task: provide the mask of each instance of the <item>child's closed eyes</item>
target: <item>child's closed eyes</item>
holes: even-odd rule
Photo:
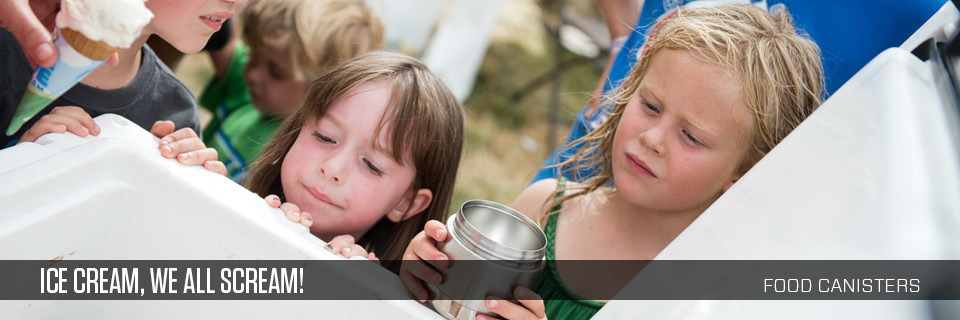
[[[389,161],[391,160],[379,159],[375,160],[367,157],[362,157],[361,160],[366,168],[372,173],[378,176],[383,176],[385,172],[376,162]],[[324,134],[314,130],[313,136],[316,137],[319,142],[326,144],[336,145],[337,141],[330,137]],[[388,157],[382,156],[379,158],[386,158]]]

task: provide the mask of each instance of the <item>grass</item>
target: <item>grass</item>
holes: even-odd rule
[[[546,146],[549,125],[548,111],[552,81],[536,82],[538,78],[548,74],[554,66],[553,42],[547,35],[541,23],[541,11],[532,0],[511,0],[506,6],[495,30],[471,95],[463,104],[466,111],[465,147],[449,212],[453,212],[465,201],[471,199],[485,199],[508,204],[524,189],[547,156],[556,146]],[[595,64],[564,51],[564,61],[576,61],[563,69],[556,132],[559,142],[565,138],[576,113],[585,105],[600,76],[600,70]],[[202,53],[186,56],[177,69],[177,74],[194,93],[198,94],[213,73],[208,56]]]

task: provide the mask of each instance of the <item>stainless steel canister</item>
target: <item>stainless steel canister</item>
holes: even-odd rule
[[[490,295],[508,299],[513,299],[512,289],[520,285],[533,288],[544,265],[544,257],[547,240],[545,235],[536,223],[517,211],[499,203],[483,200],[471,200],[463,203],[458,211],[447,220],[448,240],[437,245],[450,259],[448,268],[441,270],[444,280],[439,286],[430,286],[437,298],[431,302],[439,313],[449,319],[474,319],[477,313],[493,315],[484,305],[484,300],[471,300],[463,298],[482,299]]]

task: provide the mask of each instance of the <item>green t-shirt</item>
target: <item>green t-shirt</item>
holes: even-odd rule
[[[203,130],[203,140],[206,145],[217,150],[219,160],[225,164],[229,178],[240,183],[244,177],[248,166],[254,162],[265,145],[274,135],[281,122],[281,119],[265,116],[252,104],[250,94],[244,82],[243,73],[244,67],[249,59],[249,48],[239,41],[222,82],[215,78],[208,84],[199,100],[199,104],[213,113],[213,118]]]

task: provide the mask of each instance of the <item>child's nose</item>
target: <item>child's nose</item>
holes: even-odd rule
[[[320,164],[318,167],[318,172],[323,178],[328,180],[336,184],[341,184],[344,179],[344,172],[342,169],[342,164],[337,157],[332,157],[325,162]]]
[[[662,155],[664,152],[664,144],[663,142],[664,138],[665,130],[664,126],[660,125],[655,125],[642,132],[639,139],[640,139],[641,144],[647,147],[651,150],[657,155]]]
[[[320,173],[323,177],[332,181],[335,183],[340,183],[340,179],[337,175],[331,174],[328,175],[327,171],[322,167],[320,167],[319,172],[320,170]]]

